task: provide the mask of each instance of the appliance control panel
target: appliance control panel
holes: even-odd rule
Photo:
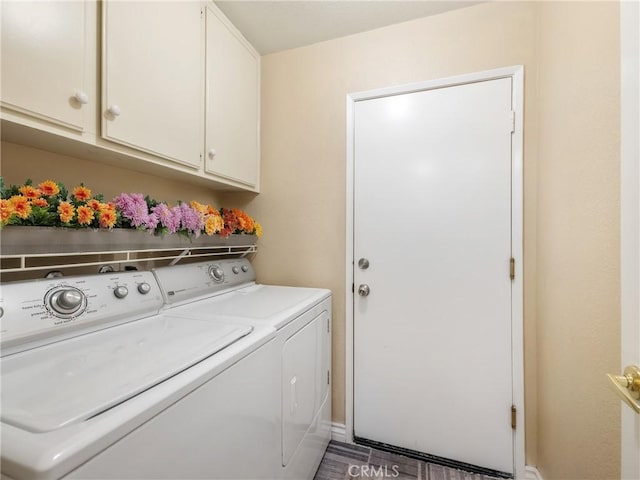
[[[0,344],[5,355],[7,350],[14,352],[21,345],[35,346],[106,327],[113,324],[145,317],[158,313],[163,304],[161,292],[156,280],[151,272],[112,272],[108,274],[48,279],[23,282],[6,283],[0,286]]]
[[[248,259],[241,258],[237,259],[227,259],[157,268],[153,271],[161,288],[166,304],[176,304],[202,297],[212,296],[232,288],[238,288],[255,281],[255,272]]]

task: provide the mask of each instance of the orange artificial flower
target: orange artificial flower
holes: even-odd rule
[[[117,218],[115,211],[111,209],[105,209],[100,212],[99,217],[99,221],[100,227],[105,228],[111,228],[115,225]]]
[[[196,201],[190,201],[190,206],[197,211],[203,216],[207,214],[207,205],[204,205]]]
[[[233,214],[235,215],[238,221],[238,228],[243,231],[247,233],[252,233],[255,228],[255,223],[253,219],[245,212],[239,209],[232,209]]]
[[[43,208],[47,208],[49,206],[48,201],[44,198],[37,198],[32,200],[32,205],[35,206]]]
[[[0,223],[5,224],[14,212],[11,204],[8,200],[4,199],[0,199]]]
[[[223,218],[218,214],[213,214],[211,215],[207,215],[205,222],[205,230],[206,234],[210,236],[220,232],[224,226]]]
[[[96,211],[100,211],[101,202],[95,199],[92,199],[87,202],[87,206],[89,206],[92,210]]]
[[[46,180],[38,185],[38,188],[43,196],[53,196],[58,194],[60,190],[58,184],[51,180]]]
[[[90,199],[91,197],[91,190],[81,185],[74,188],[72,194],[73,196],[77,201],[84,202]]]
[[[99,207],[99,211],[101,212],[110,211],[115,212],[115,204],[111,202],[107,203],[100,203]]]
[[[19,188],[20,193],[26,197],[27,199],[32,200],[37,199],[41,194],[40,190],[30,185],[25,185]]]
[[[207,209],[206,213],[209,215],[215,215],[220,216],[220,212],[216,209],[210,205],[206,205]]]
[[[94,217],[94,210],[87,206],[81,206],[77,208],[78,223],[81,225],[89,225],[93,221]]]
[[[9,198],[9,203],[13,211],[19,218],[24,219],[28,218],[31,213],[32,208],[30,203],[26,197],[22,195],[16,195]]]
[[[60,216],[60,220],[64,223],[69,223],[73,219],[75,212],[75,208],[68,202],[61,202],[58,207],[57,210]]]

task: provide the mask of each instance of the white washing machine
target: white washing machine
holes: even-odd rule
[[[279,352],[279,371],[274,382],[280,393],[278,444],[280,452],[278,478],[312,479],[318,467],[330,438],[331,422],[331,295],[329,290],[309,288],[261,285],[255,283],[255,273],[250,263],[245,258],[159,268],[154,271],[163,291],[167,308],[166,312],[176,316],[193,319],[217,319],[223,322],[235,321],[256,328],[272,328],[276,330],[276,348]],[[240,284],[243,288],[234,288]]]
[[[172,478],[276,478],[280,473],[280,390],[272,380],[279,376],[281,367],[276,332],[271,328],[245,322],[221,321],[160,313],[164,302],[156,279],[151,272],[126,272],[5,284],[0,287],[0,339],[2,351],[1,471],[4,479]]]

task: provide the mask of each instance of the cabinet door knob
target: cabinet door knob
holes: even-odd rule
[[[215,149],[210,149],[208,152],[208,157],[211,159],[213,159],[217,153]]]
[[[108,107],[108,113],[109,113],[114,116],[118,116],[121,114],[121,110],[119,106],[114,104]]]
[[[74,96],[78,103],[83,104],[81,105],[87,104],[89,100],[88,96],[85,92],[81,91],[77,91]]]

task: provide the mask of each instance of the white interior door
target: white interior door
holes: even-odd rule
[[[622,319],[621,332],[622,370],[631,365],[640,366],[640,4],[636,2],[621,2],[621,94],[621,158],[622,162],[621,179],[621,254],[621,283]],[[622,405],[622,479],[640,479],[640,416],[627,406]]]
[[[510,419],[513,400],[512,363],[512,281],[510,277],[510,259],[512,255],[512,78],[503,78],[357,101],[354,108],[354,358],[354,437],[365,439],[514,475],[513,432]],[[366,259],[369,267],[359,266],[359,259]]]

